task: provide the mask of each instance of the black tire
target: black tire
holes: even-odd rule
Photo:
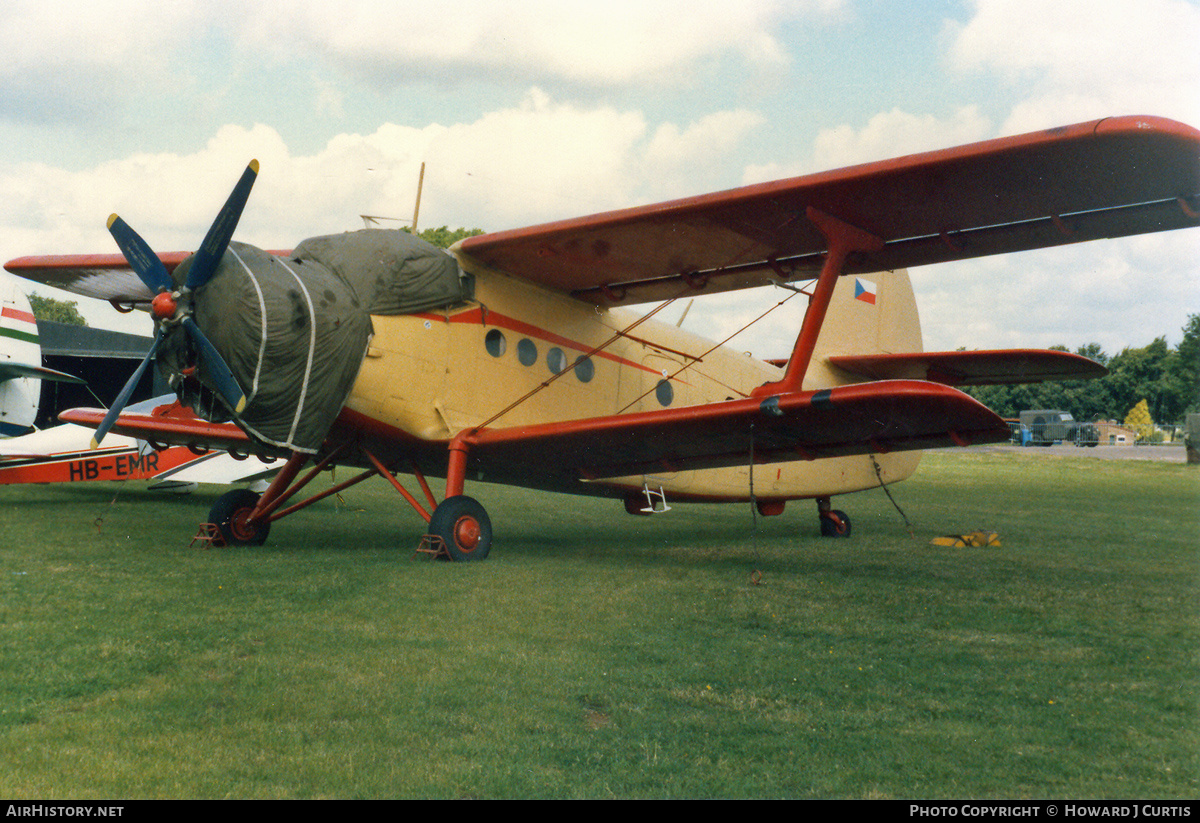
[[[837,510],[829,512],[829,516],[823,514],[820,518],[822,536],[848,538],[851,533],[851,525],[850,520],[844,511]]]
[[[492,529],[489,517],[483,507],[474,499],[460,494],[446,499],[436,508],[428,525],[429,534],[442,539],[450,559],[455,562],[480,561],[485,560],[492,546]]]
[[[209,521],[215,525],[226,545],[262,545],[267,539],[270,528],[270,520],[265,520],[252,527],[248,526],[245,521],[259,500],[260,495],[247,489],[235,489],[223,495],[217,499],[210,510]]]

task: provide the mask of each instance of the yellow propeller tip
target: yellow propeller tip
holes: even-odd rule
[[[99,443],[97,439],[93,437],[90,442],[90,447],[92,451],[98,449]]]
[[[113,212],[108,218],[106,225],[110,230],[113,225],[119,218],[117,214]]]
[[[239,399],[234,412],[239,414],[243,411],[246,406],[246,399],[244,396]]]
[[[249,167],[256,175],[259,171],[259,161],[256,159],[252,159],[249,164]]]

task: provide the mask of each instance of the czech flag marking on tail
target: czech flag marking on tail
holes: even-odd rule
[[[877,288],[875,283],[861,278],[855,278],[855,299],[874,305],[876,304],[876,300]]]

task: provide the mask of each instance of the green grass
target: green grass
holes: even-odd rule
[[[183,498],[153,496],[135,485],[5,488],[0,590],[0,796],[12,798],[275,797],[1196,797],[1200,792],[1197,670],[1200,470],[1177,464],[958,452],[929,454],[916,478],[892,490],[914,525],[911,533],[881,491],[837,499],[855,521],[850,541],[821,540],[812,503],[796,503],[752,532],[748,506],[684,506],[656,518],[629,518],[618,503],[476,486],[496,525],[496,545],[487,563],[458,565],[409,558],[421,530],[404,502],[377,480],[280,522],[264,548],[200,551],[187,544],[220,488]],[[999,530],[1002,548],[950,549],[928,545],[931,537],[977,528]]]

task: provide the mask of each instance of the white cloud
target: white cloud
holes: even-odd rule
[[[0,118],[51,124],[83,116],[96,117],[129,97],[153,88],[160,90],[180,78],[171,69],[170,55],[206,28],[204,6],[187,3],[158,3],[147,0],[114,0],[102,3],[42,3],[35,0],[9,0],[0,7]]]
[[[945,118],[910,113],[899,108],[875,114],[861,127],[846,123],[820,129],[814,139],[812,159],[786,163],[773,162],[747,165],[743,171],[741,184],[746,185],[788,178],[980,141],[991,137],[991,123],[974,104],[960,108]]]
[[[1200,234],[1193,230],[1124,238],[926,267],[911,272],[921,314],[927,349],[1069,346],[1072,350],[1095,341],[1111,356],[1127,346],[1143,346],[1165,333],[1171,346],[1180,342],[1180,330],[1200,305],[1200,283],[1195,276],[1195,266],[1200,257]]]
[[[340,3],[315,1],[257,5],[242,16],[238,35],[251,47],[271,50],[284,60],[292,50],[315,51],[352,74],[387,88],[419,77],[447,82],[488,73],[496,80],[524,83],[558,80],[593,86],[676,84],[690,82],[689,67],[699,60],[728,55],[756,66],[777,67],[789,61],[776,32],[782,22],[803,13],[828,14],[842,6],[839,0],[816,2],[782,2],[778,0],[745,0],[733,4],[706,0],[659,0],[653,3],[619,0],[603,3],[544,0],[498,3],[487,0],[450,0],[436,5],[390,0],[352,0]]]
[[[497,3],[486,0],[450,0],[434,5],[406,0],[284,0],[249,4],[232,0],[112,0],[102,3],[42,3],[31,0],[10,0],[0,7],[0,120],[41,124],[91,120],[119,115],[154,116],[135,107],[152,97],[216,82],[209,95],[229,92],[218,80],[244,71],[247,84],[264,67],[287,67],[315,77],[316,97],[304,105],[335,114],[341,111],[344,93],[330,82],[329,68],[340,69],[346,89],[360,81],[385,92],[423,80],[450,87],[470,83],[586,89],[693,87],[701,81],[697,66],[726,60],[764,73],[776,73],[790,61],[780,34],[785,23],[799,16],[826,16],[841,7],[841,0],[747,0],[734,4],[697,0],[663,0],[651,3],[616,0],[604,4],[539,0]]]
[[[473,121],[416,128],[386,123],[370,134],[337,134],[316,154],[294,154],[277,131],[265,125],[222,127],[199,150],[189,154],[136,154],[75,172],[42,163],[0,164],[0,183],[7,195],[0,203],[0,245],[9,255],[116,250],[104,227],[107,215],[116,210],[158,250],[187,249],[197,244],[247,161],[257,157],[262,170],[238,232],[239,239],[273,248],[288,247],[307,236],[359,228],[361,213],[402,218],[411,216],[420,163],[426,162],[421,225],[460,225],[494,230],[622,207],[657,197],[662,190],[687,185],[687,193],[703,193],[710,171],[762,119],[746,111],[716,112],[690,124],[660,123],[652,134],[642,112],[560,103],[533,89],[518,106],[487,112]]]
[[[952,25],[951,63],[959,71],[995,73],[1022,97],[1001,130],[1006,135],[1091,119],[1119,114],[1153,114],[1195,123],[1200,115],[1200,8],[1185,0],[1064,0],[1052,3],[1031,0],[976,0],[974,17],[964,25]]]
[[[857,129],[847,124],[821,130],[815,140],[814,163],[816,169],[824,170],[976,142],[989,136],[991,124],[979,111],[977,105],[959,108],[948,118],[942,119],[929,115],[914,115],[898,108],[872,116],[863,128]]]
[[[658,128],[646,149],[640,177],[653,183],[653,190],[645,193],[657,200],[700,194],[719,184],[712,174],[714,164],[724,165],[725,158],[732,155],[746,137],[767,123],[760,113],[746,110],[732,110],[712,113],[683,128],[671,123],[664,123]]]

